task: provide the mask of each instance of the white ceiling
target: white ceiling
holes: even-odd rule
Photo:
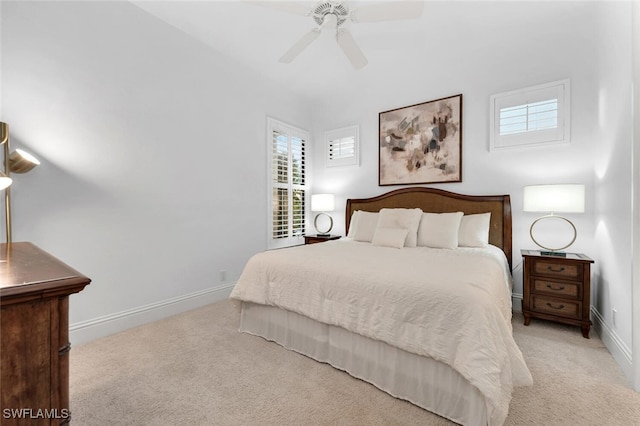
[[[522,3],[517,0],[507,1],[425,1],[424,13],[420,19],[372,23],[353,23],[348,21],[345,25],[351,32],[369,62],[362,70],[354,70],[335,40],[335,34],[327,30],[290,64],[283,64],[277,61],[301,36],[316,26],[311,17],[301,16],[239,0],[154,1],[144,0],[130,1],[145,11],[226,55],[286,86],[294,92],[312,99],[320,100],[352,90],[365,82],[380,84],[382,78],[392,79],[402,67],[410,66],[421,56],[427,57],[453,41],[499,28],[502,24],[511,26],[523,20],[540,19],[548,20],[553,18],[545,7],[504,8],[508,4]],[[349,0],[345,2],[351,10],[377,1]],[[547,5],[554,4],[562,9],[575,7],[581,2],[540,2]],[[311,9],[318,1],[297,1]],[[475,40],[469,38],[470,46]]]

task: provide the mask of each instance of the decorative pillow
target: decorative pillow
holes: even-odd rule
[[[388,247],[400,249],[404,247],[406,238],[408,233],[408,229],[397,228],[393,228],[377,227],[374,234],[372,241],[372,245]]]
[[[358,211],[357,219],[354,227],[350,224],[353,229],[353,237],[354,241],[371,242],[378,223],[379,213],[368,212],[364,211]]]
[[[417,233],[423,211],[418,208],[413,209],[399,208],[384,208],[380,210],[380,216],[377,227],[382,228],[398,228],[407,230],[407,235],[404,245],[407,247],[416,247],[417,243]]]
[[[460,224],[458,242],[458,246],[471,247],[486,247],[488,244],[491,212],[487,213],[468,215],[464,215],[461,220]]]
[[[458,242],[460,223],[463,216],[463,212],[455,212],[453,213],[423,213],[419,226],[417,238],[417,242],[418,246],[423,246],[435,248],[445,248],[452,249],[458,247]]]

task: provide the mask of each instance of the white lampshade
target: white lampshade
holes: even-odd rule
[[[311,198],[311,211],[318,212],[324,212],[333,211],[335,208],[335,199],[334,194],[314,194]]]
[[[585,209],[585,186],[582,184],[553,184],[549,185],[533,185],[524,187],[524,203],[523,210],[526,212],[539,212],[554,213],[558,212],[573,213],[584,213]]]

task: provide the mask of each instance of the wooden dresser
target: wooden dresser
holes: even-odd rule
[[[590,316],[590,265],[595,262],[584,254],[567,253],[565,257],[543,255],[540,251],[532,250],[521,250],[524,261],[523,284],[524,289],[523,306],[524,324],[529,325],[532,317],[581,326],[582,336],[588,338],[591,325]]]
[[[0,245],[0,300],[1,304],[0,323],[0,384],[1,388],[0,413],[0,425],[57,425],[66,424],[70,421],[69,402],[69,355],[70,345],[68,337],[68,302],[70,294],[79,292],[90,283],[89,279],[31,243],[20,242]]]

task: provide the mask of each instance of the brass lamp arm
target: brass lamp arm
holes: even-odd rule
[[[4,145],[3,150],[4,156],[3,167],[4,171],[0,171],[0,176],[4,181],[4,185],[1,186],[4,188],[5,208],[5,216],[6,242],[10,244],[12,240],[11,207],[11,190],[9,185],[11,185],[10,173],[26,173],[41,163],[30,154],[19,149],[12,153],[10,149],[9,127],[5,122],[0,122],[0,144]]]
[[[7,244],[11,243],[12,239],[11,212],[11,187],[9,186],[4,189],[5,207],[5,235]],[[4,174],[6,177],[10,177],[9,155],[10,151],[9,129],[7,123],[0,123],[0,131],[2,138],[2,143],[4,146]]]

